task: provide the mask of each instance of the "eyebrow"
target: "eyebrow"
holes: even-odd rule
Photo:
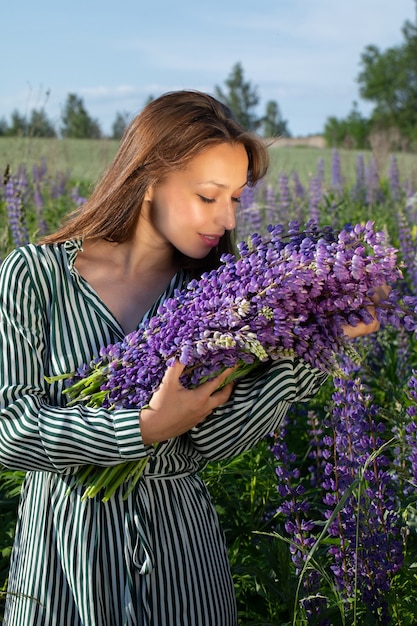
[[[230,188],[226,185],[213,180],[209,180],[207,181],[203,181],[196,183],[200,185],[210,184],[214,185],[219,188],[223,189],[227,189]],[[247,181],[245,181],[239,188],[239,189],[244,187],[247,183]]]

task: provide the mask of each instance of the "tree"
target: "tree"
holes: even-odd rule
[[[112,139],[120,140],[121,139],[128,124],[130,120],[131,116],[128,112],[118,112],[112,126]]]
[[[27,134],[28,126],[27,121],[25,117],[19,113],[16,108],[11,115],[11,123],[7,130],[7,135],[12,136],[24,136]]]
[[[47,117],[44,109],[33,109],[29,120],[23,115],[16,110],[13,111],[11,117],[11,123],[9,126],[4,117],[0,121],[0,136],[21,136],[44,137],[56,137],[56,132],[53,125]]]
[[[271,100],[267,102],[265,115],[262,121],[263,132],[263,136],[267,138],[282,137],[289,137],[290,133],[287,127],[287,122],[282,117],[278,103],[275,101]]]
[[[6,136],[8,133],[8,124],[6,118],[3,116],[4,117],[0,118],[0,136]]]
[[[219,100],[225,104],[231,109],[239,123],[247,130],[256,131],[262,123],[262,119],[259,119],[256,114],[256,108],[259,103],[259,98],[256,87],[252,86],[250,82],[244,80],[244,72],[241,64],[238,61],[233,67],[225,83],[228,89],[226,94],[219,86],[215,86],[215,94]]]
[[[361,58],[362,69],[358,77],[361,97],[375,103],[375,108],[371,117],[373,124],[382,128],[398,128],[401,134],[413,140],[417,140],[417,27],[407,21],[402,30],[405,40],[403,44],[398,46],[389,48],[383,53],[374,45],[367,46]]]
[[[369,136],[371,128],[370,120],[362,116],[358,109],[358,105],[354,101],[352,110],[345,119],[339,119],[333,116],[327,119],[324,130],[324,135],[328,145],[331,147],[340,147],[356,149],[369,149]]]
[[[67,98],[62,115],[62,119],[63,125],[61,129],[62,136],[68,138],[87,138],[96,139],[101,137],[101,130],[98,121],[91,118],[86,110],[82,99],[75,94],[70,93]]]
[[[28,135],[36,137],[56,137],[56,132],[54,126],[48,118],[43,108],[38,110],[32,109],[31,115],[28,126]]]

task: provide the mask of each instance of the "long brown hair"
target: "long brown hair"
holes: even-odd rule
[[[133,120],[126,130],[114,159],[91,195],[81,207],[72,213],[56,232],[43,238],[40,243],[52,244],[72,239],[102,238],[114,242],[123,243],[131,237],[137,222],[146,191],[150,186],[159,184],[173,171],[184,169],[190,160],[208,147],[222,143],[243,144],[249,157],[248,184],[252,186],[265,175],[269,163],[268,151],[262,139],[256,135],[246,131],[237,123],[228,107],[207,94],[196,91],[185,90],[168,93],[150,102]],[[217,250],[211,252],[204,262],[205,267],[216,266],[221,253],[231,251],[232,243],[230,233],[226,233]]]

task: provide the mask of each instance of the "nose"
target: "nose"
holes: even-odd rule
[[[230,231],[234,230],[236,226],[236,206],[234,202],[230,200],[226,200],[222,205],[217,218],[219,223],[225,230]]]

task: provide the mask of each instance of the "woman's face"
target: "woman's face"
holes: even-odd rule
[[[194,259],[204,258],[212,248],[217,246],[225,231],[234,229],[236,224],[236,211],[242,191],[247,182],[248,158],[245,147],[239,144],[231,144],[223,143],[207,149],[191,160],[186,169],[172,173],[160,184],[148,190],[143,208],[153,229],[153,236],[163,240],[176,248],[182,253]]]

